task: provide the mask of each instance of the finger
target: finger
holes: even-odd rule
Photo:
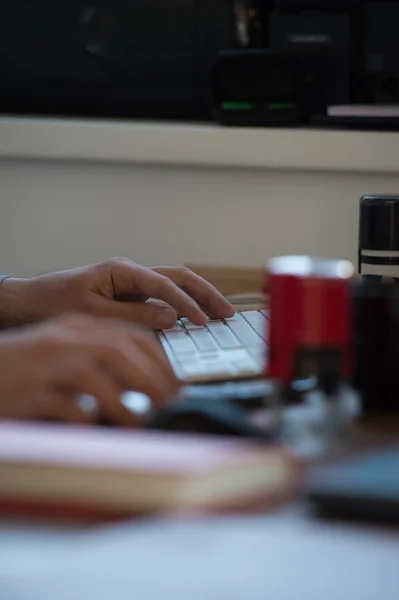
[[[137,352],[138,347],[143,352],[147,354],[149,359],[155,363],[169,382],[171,386],[171,393],[177,392],[180,384],[162,347],[157,337],[151,332],[135,328],[124,327],[121,321],[105,321],[103,320],[98,323],[97,328],[90,336],[91,341],[97,338],[99,345],[103,345],[105,340],[109,340],[115,347],[117,351],[125,352],[130,356],[131,353]],[[117,334],[118,338],[114,338]]]
[[[161,404],[176,394],[180,385],[172,371],[165,368],[164,359],[158,356],[154,359],[137,343],[105,345],[101,347],[97,344],[93,349],[97,356],[101,369],[110,369],[125,391],[137,391],[146,394],[157,404]]]
[[[136,294],[121,294],[117,296],[116,295],[114,299],[120,302],[145,302],[149,299],[147,296],[139,294],[135,295]]]
[[[121,403],[121,391],[112,378],[94,366],[90,369],[88,368],[80,372],[75,373],[70,382],[71,389],[77,394],[83,394],[91,396],[97,401],[99,409],[104,416],[111,422],[119,425],[136,427],[139,423],[138,417]]]
[[[50,419],[57,421],[79,424],[93,424],[95,420],[93,415],[84,410],[77,404],[76,399],[73,394],[66,393],[62,394],[60,393],[53,403],[49,416]]]
[[[235,312],[234,308],[214,286],[204,279],[188,269],[179,267],[154,267],[152,270],[169,278],[178,286],[193,298],[204,310],[209,317],[214,318],[228,318],[234,316]]]
[[[207,323],[207,318],[205,314],[194,300],[174,283],[171,279],[152,270],[127,262],[115,264],[112,269],[112,276],[115,282],[115,288],[119,289],[123,289],[123,293],[139,293],[149,297],[165,301],[169,305],[178,312],[183,314],[196,324],[201,325]],[[129,278],[130,282],[131,290],[129,290]]]
[[[142,351],[147,353],[150,359],[156,363],[162,371],[165,377],[172,382],[172,387],[174,382],[176,389],[173,391],[177,392],[180,385],[172,368],[171,364],[158,340],[152,340],[149,336],[142,334],[134,333],[133,336],[135,341],[139,344]]]
[[[172,328],[176,323],[177,315],[174,309],[165,304],[143,303],[130,303],[120,302],[100,297],[95,297],[93,304],[93,310],[97,316],[113,319],[118,319],[132,323],[139,323],[153,330]]]
[[[121,379],[120,372],[120,368],[123,367],[123,357],[116,353],[122,353],[129,358],[134,354],[138,354],[138,349],[146,355],[150,361],[154,363],[159,370],[159,376],[163,376],[164,380],[160,381],[161,391],[171,396],[176,394],[180,387],[180,383],[176,376],[168,359],[160,343],[154,334],[143,331],[125,329],[118,333],[118,341],[104,348],[99,352],[98,357],[105,356],[103,360],[107,362],[107,371],[112,363],[111,371],[114,379],[120,383],[121,391],[131,390],[128,386],[126,378]],[[99,347],[104,346],[104,338],[100,339],[102,331],[98,331],[95,338],[91,337],[92,342],[96,337]],[[169,385],[169,391],[165,391],[165,387]],[[115,337],[115,330],[112,332]]]
[[[36,396],[35,402],[36,410],[36,414],[30,416],[41,420],[50,421],[57,421],[87,424],[93,422],[89,414],[85,413],[77,404],[74,394],[59,386],[55,385]]]
[[[75,352],[82,350],[82,347],[89,346],[89,353],[93,344],[98,344],[100,347],[109,345],[116,348],[120,347],[121,351],[132,352],[137,345],[139,346],[142,351],[147,353],[151,359],[157,362],[168,378],[174,377],[174,373],[158,339],[154,333],[145,329],[140,326],[129,324],[122,320],[108,319],[99,319],[91,318],[91,327],[86,329],[84,337],[80,336],[74,338],[73,343],[79,346]],[[81,330],[77,329],[80,335]]]

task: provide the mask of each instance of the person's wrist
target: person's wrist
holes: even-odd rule
[[[25,299],[26,295],[26,279],[16,278],[9,276],[5,276],[0,283],[0,329],[4,329],[16,326],[21,325],[28,321],[26,307],[26,303]]]

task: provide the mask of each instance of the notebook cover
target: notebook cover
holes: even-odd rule
[[[23,464],[29,464],[77,466],[82,468],[130,472],[137,472],[171,474],[200,472],[229,465],[233,462],[245,461],[256,453],[265,456],[265,447],[258,444],[230,438],[220,438],[189,434],[169,433],[127,429],[107,429],[99,427],[20,423],[3,420],[0,424],[0,462]],[[276,450],[270,449],[271,454]]]
[[[0,422],[0,472],[2,463],[21,465],[75,466],[104,471],[115,470],[128,473],[157,473],[161,475],[192,475],[194,471],[198,474],[217,468],[248,461],[252,457],[270,455],[271,461],[274,453],[284,456],[283,450],[255,443],[233,439],[183,434],[157,433],[136,430],[108,429],[80,426],[30,424],[11,422]],[[0,489],[0,515],[52,520],[69,520],[81,522],[96,522],[149,514],[149,510],[136,513],[110,508],[97,507],[77,501],[60,502],[15,498],[2,495]],[[266,490],[251,497],[233,498],[223,504],[185,508],[178,508],[179,512],[237,512],[271,508],[296,495],[301,477],[300,468],[287,453],[286,460],[289,465],[286,488],[278,494]]]

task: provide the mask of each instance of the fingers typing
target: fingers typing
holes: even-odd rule
[[[131,285],[130,293],[136,293],[143,294],[149,297],[165,301],[168,304],[177,312],[186,316],[193,322],[199,325],[207,323],[207,317],[201,309],[196,301],[185,292],[168,277],[150,269],[125,261],[113,265],[113,279],[116,281],[123,281],[126,286],[130,275]],[[119,283],[114,286],[122,293]],[[129,294],[129,289],[127,288],[122,291]]]
[[[234,308],[214,286],[207,281],[188,269],[180,267],[153,267],[154,271],[168,277],[178,286],[193,298],[203,309],[210,318],[226,318],[234,316],[235,312]]]

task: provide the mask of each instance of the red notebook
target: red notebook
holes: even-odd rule
[[[77,426],[23,423],[0,421],[0,510],[8,512],[41,513],[47,515],[97,517],[125,516],[130,514],[212,510],[246,509],[258,504],[269,505],[291,496],[298,484],[298,468],[294,460],[282,449],[257,443],[205,436]]]

